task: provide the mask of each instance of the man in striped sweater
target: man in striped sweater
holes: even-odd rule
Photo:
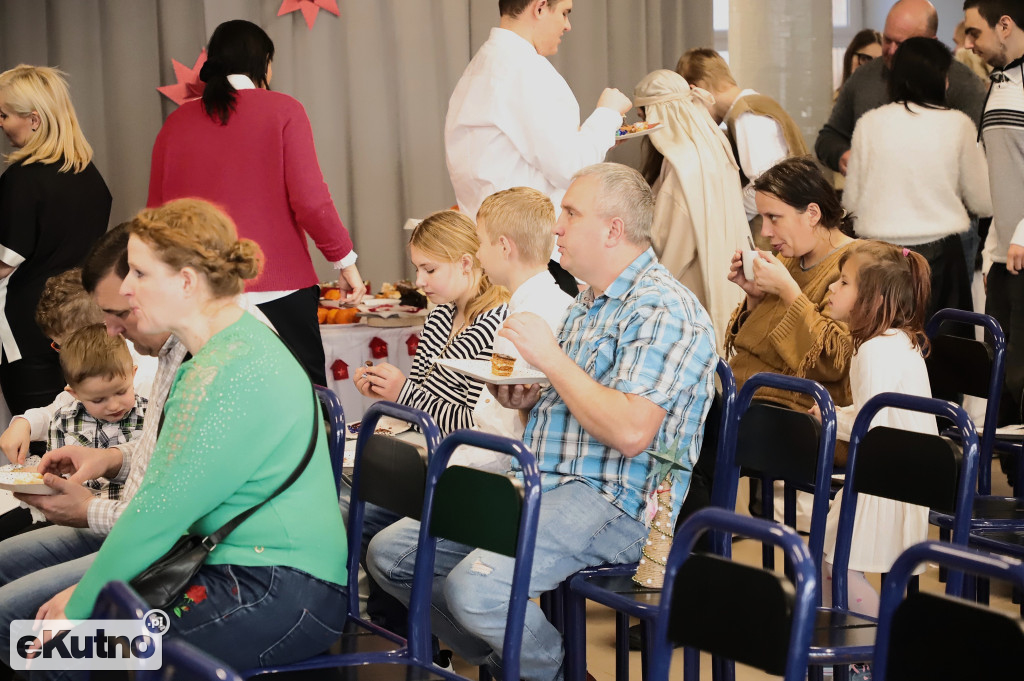
[[[986,262],[992,263],[987,275],[986,312],[1000,321],[1008,341],[1004,394],[1001,401],[1000,424],[1022,422],[1021,403],[1024,387],[1024,274],[1024,195],[1019,191],[1024,182],[1024,28],[1024,0],[966,0],[965,4],[965,46],[994,67],[981,125],[981,133],[986,151],[990,177],[993,218],[985,248]]]

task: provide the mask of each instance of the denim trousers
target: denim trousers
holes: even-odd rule
[[[90,565],[103,540],[103,536],[81,529],[58,526],[50,526],[15,536],[0,543],[0,657],[6,665],[10,663],[10,623],[18,619],[34,619],[39,608],[56,594],[79,581]]]
[[[217,658],[237,671],[292,663],[325,652],[341,633],[346,616],[346,588],[321,580],[294,568],[278,566],[205,565],[196,575],[187,590],[168,610],[171,626],[163,638],[183,640]],[[30,679],[59,679],[63,681],[83,681],[88,677],[85,671],[33,672]]]
[[[649,530],[644,525],[609,502],[598,490],[581,481],[569,482],[542,494],[535,553],[529,591],[531,598],[551,590],[580,569],[605,563],[629,563],[637,560]],[[432,588],[432,631],[471,664],[488,664],[497,678],[501,679],[501,656],[515,559],[445,540],[438,540]],[[380,532],[370,543],[367,559],[368,572],[382,587],[404,603],[409,603],[420,523],[405,518]],[[532,681],[550,681],[562,678],[564,652],[560,633],[549,623],[537,604],[528,603],[520,661],[522,678]]]

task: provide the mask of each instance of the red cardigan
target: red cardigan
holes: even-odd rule
[[[256,241],[263,250],[266,262],[262,276],[246,285],[249,291],[293,290],[311,286],[319,282],[308,252],[306,232],[329,261],[339,261],[352,250],[351,238],[339,218],[318,163],[309,120],[300,102],[284,94],[260,89],[238,90],[236,108],[225,127],[208,116],[198,100],[186,103],[169,116],[158,135],[153,148],[148,206],[156,207],[172,199],[190,197],[206,199],[223,207],[236,223],[240,236]]]

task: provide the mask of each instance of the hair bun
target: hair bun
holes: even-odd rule
[[[253,279],[259,275],[263,267],[264,257],[262,250],[256,242],[249,239],[240,239],[231,245],[225,255],[225,259],[233,268],[235,273],[241,278],[245,280]]]

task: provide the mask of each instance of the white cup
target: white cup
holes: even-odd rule
[[[743,275],[748,281],[753,282],[754,280],[754,261],[758,256],[758,251],[754,250],[743,250],[741,256],[742,254]]]

